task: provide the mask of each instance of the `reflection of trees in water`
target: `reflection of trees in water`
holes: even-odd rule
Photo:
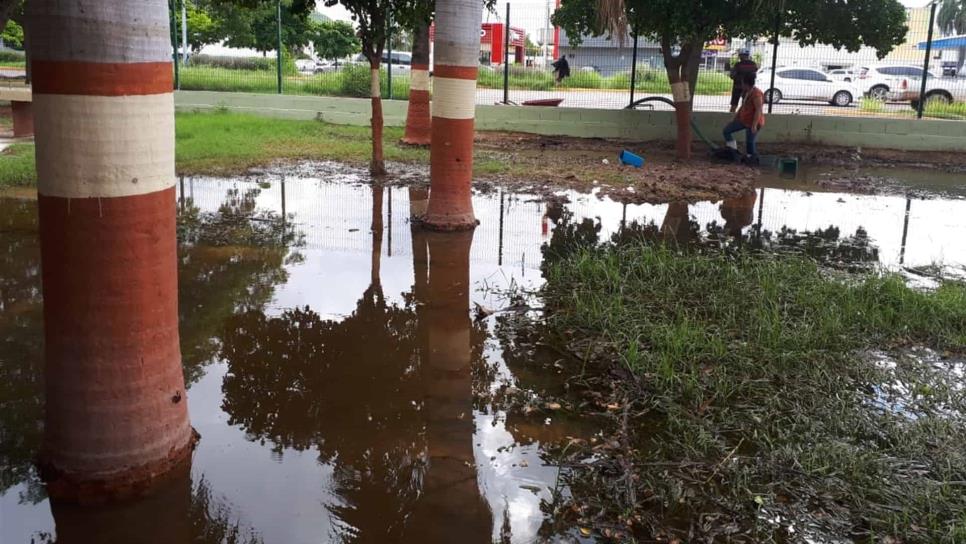
[[[853,235],[843,236],[838,227],[832,226],[823,229],[798,231],[785,226],[776,232],[761,229],[759,225],[753,224],[756,199],[754,192],[742,197],[724,200],[719,208],[723,222],[711,221],[702,232],[697,222],[689,213],[689,204],[681,202],[669,204],[661,224],[633,221],[623,225],[606,240],[601,240],[601,224],[599,219],[584,218],[577,221],[572,212],[564,208],[555,212],[555,226],[550,241],[543,245],[544,266],[571,255],[578,250],[603,246],[618,246],[631,243],[670,244],[695,250],[722,250],[730,252],[741,250],[804,255],[826,266],[849,268],[861,268],[879,261],[879,252],[864,229],[859,227]]]
[[[23,482],[27,488],[20,495],[21,502],[36,503],[44,498],[43,488],[33,464],[33,458],[42,438],[43,394],[43,328],[39,240],[37,234],[37,205],[35,201],[8,199],[0,199],[0,339],[0,461],[0,493]]]
[[[338,538],[347,541],[389,541],[401,538],[409,514],[420,493],[426,464],[426,443],[421,390],[416,308],[412,299],[402,305],[387,303],[379,281],[380,254],[382,235],[381,206],[382,188],[373,189],[374,216],[371,280],[352,314],[340,321],[324,319],[308,307],[290,309],[273,318],[256,309],[236,315],[228,321],[220,354],[229,364],[229,372],[223,383],[224,409],[230,416],[230,424],[240,424],[253,439],[271,442],[275,450],[317,448],[321,460],[333,464],[336,492],[342,501],[329,507],[337,525]]]
[[[217,335],[221,332],[224,321],[232,314],[262,307],[270,300],[275,286],[286,281],[288,272],[282,266],[298,261],[302,255],[294,253],[286,257],[289,248],[302,244],[302,236],[281,216],[272,211],[258,210],[255,203],[260,189],[249,189],[243,192],[232,188],[216,212],[203,212],[189,200],[179,208],[178,220],[179,252],[179,300],[182,355],[187,383],[192,383],[202,376],[202,366],[213,358],[218,349]]]
[[[271,317],[255,309],[230,318],[219,354],[230,366],[223,384],[224,405],[230,424],[241,425],[253,440],[270,442],[275,451],[316,449],[321,460],[334,466],[334,493],[340,500],[327,506],[334,519],[336,538],[345,541],[444,541],[458,534],[489,541],[490,521],[476,483],[472,438],[473,432],[471,359],[482,354],[482,335],[474,333],[468,315],[468,262],[470,237],[459,234],[424,234],[415,228],[413,243],[415,286],[400,305],[386,302],[379,275],[382,234],[381,208],[382,188],[373,187],[373,247],[370,284],[357,303],[353,313],[341,320],[326,320],[310,308],[293,308]]]

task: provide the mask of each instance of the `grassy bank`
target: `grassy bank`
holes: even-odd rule
[[[190,175],[202,174],[227,175],[243,173],[250,168],[280,160],[308,159],[319,160],[333,160],[361,166],[368,164],[371,152],[370,127],[326,124],[318,121],[283,120],[228,112],[176,114],[176,167],[179,174]],[[35,184],[36,176],[34,164],[33,144],[16,144],[0,154],[0,187]],[[428,164],[429,150],[399,145],[403,130],[398,127],[385,127],[384,132],[384,151],[386,160],[414,164]],[[514,166],[484,152],[477,152],[474,172],[485,175],[510,171]]]
[[[961,356],[966,352],[966,285],[948,282],[932,292],[915,291],[891,275],[834,276],[805,258],[729,255],[714,251],[681,252],[634,242],[623,246],[579,250],[550,261],[542,294],[546,318],[535,323],[537,343],[571,355],[571,391],[586,391],[581,408],[607,405],[613,424],[596,443],[572,442],[559,450],[557,462],[573,468],[566,477],[573,495],[555,505],[557,517],[618,539],[759,542],[771,541],[966,542],[966,396],[952,362],[901,356],[874,358],[862,354],[919,345]]]
[[[34,148],[33,144],[14,144],[0,152],[0,187],[29,186],[34,184],[36,179]]]
[[[275,71],[235,69],[207,66],[190,66],[181,68],[179,75],[181,90],[198,90],[232,92],[277,93],[277,75]],[[308,75],[283,76],[283,93],[288,94],[318,95],[325,96],[343,96],[365,98],[370,97],[370,76],[368,68],[358,66],[336,72]],[[409,77],[392,77],[393,99],[408,99],[409,91]],[[388,76],[385,70],[381,71],[381,83],[384,97],[388,97]]]
[[[187,66],[180,70],[181,89],[238,92],[274,93],[278,90],[275,71],[204,66]],[[552,72],[514,67],[510,72],[508,82],[510,90],[550,91],[556,88],[598,90],[630,90],[630,70],[606,77],[594,72],[575,72],[558,86],[554,82]],[[303,74],[284,77],[283,86],[285,94],[367,97],[369,92],[368,71],[366,67],[353,66],[338,71],[311,75]],[[642,92],[669,94],[671,88],[664,70],[642,69],[637,75],[635,89]],[[730,92],[732,82],[724,72],[699,72],[696,95],[712,95]],[[482,69],[477,77],[479,88],[503,89],[503,71]],[[409,95],[409,74],[396,74],[393,78],[393,98],[404,99]],[[382,70],[382,82],[384,90],[388,84],[386,72]]]

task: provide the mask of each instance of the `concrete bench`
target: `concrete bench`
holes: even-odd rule
[[[6,87],[0,86],[0,101],[9,101],[11,104],[14,137],[32,136],[34,132],[32,110],[32,93],[31,88],[26,86],[18,87]]]

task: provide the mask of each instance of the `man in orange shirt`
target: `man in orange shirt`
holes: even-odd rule
[[[744,130],[746,137],[746,150],[747,158],[753,161],[757,158],[756,140],[759,131],[765,124],[763,109],[764,99],[762,91],[755,86],[756,73],[745,73],[740,75],[739,81],[741,85],[742,95],[742,104],[735,117],[723,130],[726,146],[730,149],[737,151],[737,143],[734,138],[734,133]]]

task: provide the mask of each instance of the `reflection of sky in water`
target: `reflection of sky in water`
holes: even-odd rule
[[[320,462],[316,450],[275,449],[273,444],[250,440],[240,426],[228,426],[228,414],[222,410],[222,383],[229,365],[216,360],[189,392],[191,420],[202,436],[192,464],[195,482],[203,477],[244,527],[251,527],[268,543],[320,542],[334,537],[333,519],[325,506],[342,504],[333,484],[333,465]],[[371,204],[368,186],[326,183],[311,179],[285,182],[285,210],[305,236],[304,261],[288,266],[288,282],[276,287],[265,313],[275,317],[288,308],[309,306],[323,318],[339,320],[352,313],[369,283],[371,235],[369,228]],[[493,536],[498,536],[506,510],[515,542],[533,542],[541,523],[540,500],[549,498],[558,469],[541,464],[538,441],[520,445],[505,423],[506,414],[496,406],[490,411],[475,411],[473,440],[478,486],[493,513]],[[498,291],[512,284],[532,288],[540,285],[540,246],[550,238],[541,228],[545,206],[532,197],[504,195],[498,192],[476,197],[475,208],[481,223],[475,234],[471,254],[469,307],[477,303],[495,310],[507,304]],[[783,226],[801,230],[838,226],[843,236],[853,235],[860,226],[867,230],[885,265],[897,264],[901,249],[906,200],[901,197],[858,196],[765,189],[761,220],[767,230],[777,231]],[[911,205],[904,263],[911,265],[966,263],[966,200],[914,200]],[[388,304],[401,304],[413,285],[412,243],[408,218],[408,189],[388,189],[383,206],[386,215],[380,278]],[[619,229],[623,215],[630,221],[661,223],[668,205],[627,205],[585,194],[565,192],[577,217],[600,217],[603,239]],[[31,534],[54,529],[49,507],[18,504],[24,486],[16,486],[0,497],[4,539],[25,543]],[[253,189],[255,184],[201,179],[185,181],[186,191],[203,211],[215,211],[230,188]],[[499,344],[490,339],[483,350],[486,361],[495,367],[494,387],[514,384],[514,377],[503,361]],[[258,207],[278,211],[282,209],[281,183],[273,179],[258,195]],[[703,229],[711,221],[723,223],[716,202],[690,205],[689,213]]]

